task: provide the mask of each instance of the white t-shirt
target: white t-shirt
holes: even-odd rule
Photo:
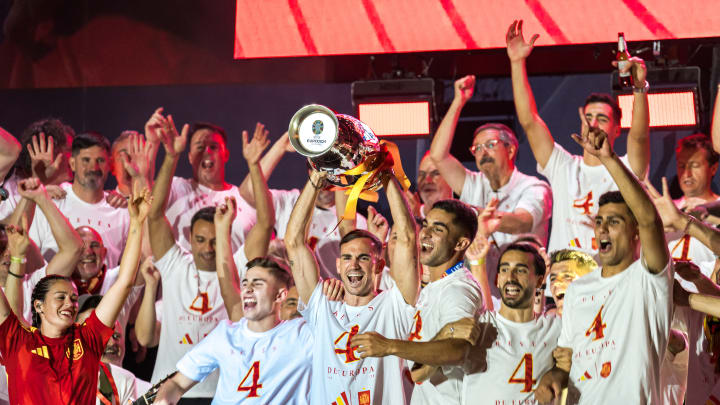
[[[338,222],[335,206],[328,209],[314,208],[312,220],[309,229],[308,236],[315,245],[314,253],[319,265],[321,279],[338,278],[336,260],[340,254],[339,248],[340,234],[336,226]],[[285,190],[274,190],[270,190],[274,207],[276,219],[277,238],[284,239],[291,212],[300,194],[299,189]],[[357,213],[356,220],[356,229],[367,229],[366,218]]]
[[[121,367],[119,367],[110,363],[110,371],[116,386],[118,393],[120,404],[128,404],[137,399],[141,393],[139,393],[137,389],[135,376],[129,371]],[[99,399],[96,399],[96,405],[102,405]],[[101,369],[99,373],[104,373]],[[98,388],[99,386],[99,380],[98,382]]]
[[[570,372],[568,404],[574,404],[578,393],[580,404],[609,404],[613,403],[652,404],[661,404],[660,367],[666,349],[672,316],[672,283],[673,271],[670,261],[664,270],[658,274],[651,274],[641,259],[634,262],[622,272],[611,277],[601,277],[601,268],[573,281],[566,292],[561,335],[557,346],[571,348],[573,352],[572,366]]]
[[[687,385],[688,367],[688,349],[674,355],[668,350],[665,351],[660,371],[660,377],[662,401],[662,405],[683,405],[685,398]]]
[[[538,172],[546,177],[550,183],[553,195],[552,224],[552,230],[548,247],[548,252],[569,248],[577,249],[592,255],[597,255],[597,249],[594,231],[594,218],[598,210],[598,201],[601,195],[609,191],[619,190],[610,174],[603,165],[591,166],[584,163],[582,156],[572,155],[561,146],[555,142],[553,151],[544,168],[537,166]],[[626,167],[630,167],[627,155],[619,158]]]
[[[562,325],[559,317],[543,315],[529,322],[522,323],[510,321],[495,311],[486,311],[478,319],[481,330],[479,339],[473,350],[484,351],[484,360],[479,372],[465,375],[462,381],[462,404],[490,405],[501,404],[535,404],[534,390],[543,375],[555,365],[552,351],[556,348]]]
[[[676,232],[666,233],[666,240],[669,241],[668,246],[671,255],[674,260],[688,260],[696,263],[714,261],[717,257],[710,248],[706,246],[698,240],[682,233],[682,231],[674,231]],[[684,203],[684,198],[673,201],[678,207],[682,207]]]
[[[497,210],[503,212],[512,212],[519,209],[525,210],[531,214],[533,221],[531,233],[537,235],[543,243],[547,243],[549,221],[551,212],[552,198],[550,187],[547,183],[535,177],[521,173],[515,167],[508,182],[497,190],[493,191],[487,178],[482,172],[477,172],[466,169],[466,177],[460,197],[460,201],[474,206],[485,207],[493,198],[497,198],[499,202]],[[495,232],[489,238],[497,248],[516,239],[516,235],[499,232]]]
[[[216,328],[177,363],[177,369],[187,377],[195,381],[201,381],[218,368],[220,375],[212,405],[248,404],[271,404],[294,405],[309,404],[312,359],[313,335],[302,318],[282,322],[270,330],[262,333],[248,330],[247,321],[244,317],[239,322],[231,323],[227,320],[220,322]]]
[[[430,341],[446,324],[468,317],[472,317],[480,312],[483,308],[483,303],[480,288],[470,272],[465,267],[447,276],[429,283],[420,291],[412,321],[414,325],[408,340],[424,342]],[[464,373],[462,367],[444,367],[428,380],[420,384],[416,384],[413,390],[411,404],[415,405],[428,404],[460,404],[461,387]]]
[[[192,256],[174,244],[163,257],[156,261],[155,265],[160,273],[163,293],[161,330],[157,357],[151,381],[155,383],[175,370],[177,361],[214,329],[218,323],[229,318],[221,296],[217,273],[213,271],[200,271],[196,268]],[[192,398],[200,397],[209,398],[214,396],[218,379],[218,373],[214,372],[186,393],[183,397]]]
[[[5,179],[4,183],[0,183],[4,189],[8,192],[8,198],[0,202],[0,220],[6,219],[10,217],[14,211],[22,197],[19,194],[17,190],[18,176],[14,173]]]
[[[105,264],[110,268],[116,267],[119,263],[129,231],[129,224],[130,220],[128,211],[124,208],[115,208],[108,204],[104,196],[99,203],[91,204],[80,199],[73,191],[71,183],[64,183],[60,186],[67,193],[64,199],[54,200],[59,210],[68,220],[72,227],[89,226],[99,233],[107,252],[105,260]],[[29,232],[29,237],[37,244],[48,263],[58,250],[58,246],[53,236],[49,223],[41,210],[36,209],[34,219]]]
[[[175,176],[172,181],[166,212],[166,216],[173,230],[176,240],[182,248],[189,251],[191,249],[190,245],[191,221],[194,214],[203,207],[216,206],[225,202],[225,197],[234,197],[237,204],[237,216],[233,223],[231,239],[234,252],[243,244],[245,236],[256,222],[256,212],[240,195],[238,187],[233,185],[229,190],[215,191],[192,180]]]
[[[364,306],[350,306],[338,301],[329,301],[322,291],[322,283],[318,283],[307,305],[301,302],[298,307],[314,335],[312,379],[310,404],[391,404],[403,405],[409,402],[410,381],[403,375],[407,369],[406,362],[395,356],[379,358],[369,357],[362,360],[347,340],[357,334],[374,331],[390,339],[406,339],[412,326],[412,315],[415,309],[405,302],[400,292],[396,287],[380,293]]]

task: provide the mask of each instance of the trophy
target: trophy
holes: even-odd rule
[[[337,113],[322,105],[312,104],[303,107],[294,114],[289,125],[289,141],[296,151],[307,158],[311,166],[316,170],[325,172],[327,181],[336,187],[349,189],[349,196],[346,214],[354,219],[357,197],[376,201],[377,197],[374,192],[382,187],[384,178],[381,174],[390,168],[406,190],[410,183],[402,169],[396,145],[386,141],[379,141],[373,132],[365,123],[351,116]]]

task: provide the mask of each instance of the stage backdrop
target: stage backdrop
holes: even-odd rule
[[[527,32],[540,34],[538,45],[556,45],[597,43],[617,41],[617,32],[624,32],[628,41],[711,37],[720,35],[720,3],[716,0],[545,0],[240,0],[236,0],[235,58],[254,58],[323,55],[382,53],[496,48],[505,47],[504,34],[512,20],[523,18]]]

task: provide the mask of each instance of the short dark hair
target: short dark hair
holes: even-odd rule
[[[214,223],[214,219],[216,207],[212,206],[208,206],[200,209],[192,216],[190,229],[191,233],[194,227],[194,225],[197,221],[202,220],[212,223]]]
[[[189,133],[191,139],[196,132],[204,129],[209,130],[214,133],[218,133],[222,138],[225,144],[227,145],[227,136],[225,130],[221,127],[217,125],[207,122],[194,122],[191,126]]]
[[[109,155],[111,155],[111,147],[110,143],[108,139],[98,132],[93,131],[89,131],[78,135],[73,139],[72,146],[72,156],[75,156],[82,150],[96,146],[103,148],[107,153]]]
[[[676,155],[679,155],[683,149],[702,149],[706,151],[706,159],[709,165],[711,166],[718,163],[719,157],[718,153],[713,149],[712,140],[707,135],[700,133],[696,133],[680,139],[676,148]]]
[[[262,267],[268,269],[272,276],[276,278],[285,288],[290,289],[295,283],[289,270],[285,265],[270,257],[266,256],[260,256],[262,257],[257,257],[249,261],[246,266],[248,271],[249,270],[254,267]]]
[[[18,175],[22,178],[32,177],[31,159],[26,146],[32,143],[32,137],[37,136],[42,132],[47,137],[52,137],[54,141],[54,153],[57,154],[63,146],[67,144],[69,138],[75,137],[75,132],[72,128],[56,118],[47,118],[31,123],[22,133],[19,140],[22,146],[23,146],[15,164],[15,168]]]
[[[616,124],[620,124],[622,116],[622,111],[620,107],[613,97],[606,93],[591,93],[586,99],[583,107],[583,111],[588,104],[595,103],[604,103],[610,106],[612,110],[613,114],[613,119]]]
[[[341,238],[339,245],[340,247],[345,244],[353,240],[362,238],[366,238],[370,240],[373,251],[380,257],[383,252],[383,246],[381,241],[373,234],[366,230],[360,229],[355,229]]]
[[[460,228],[463,236],[467,236],[472,241],[477,233],[478,225],[476,212],[468,205],[458,200],[452,199],[446,199],[435,202],[432,207],[432,209],[439,209],[454,215],[453,224]]]
[[[545,273],[546,269],[545,261],[535,244],[528,242],[515,242],[507,245],[502,251],[499,257],[497,265],[498,274],[502,258],[507,251],[519,251],[529,253],[533,256],[533,264],[535,275],[539,277],[543,277]]]
[[[627,208],[633,221],[637,224],[637,220],[624,199],[620,191],[608,191],[600,196],[598,203],[598,207],[601,207],[607,204],[611,203],[624,204]]]

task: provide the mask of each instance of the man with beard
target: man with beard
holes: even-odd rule
[[[457,200],[442,200],[435,203],[424,220],[420,234],[420,261],[429,272],[430,282],[420,293],[413,318],[414,327],[407,341],[392,341],[393,352],[373,352],[377,346],[386,347],[387,338],[372,332],[357,336],[354,341],[361,356],[385,356],[391,354],[415,362],[412,375],[415,385],[412,397],[412,404],[460,403],[460,399],[463,371],[460,367],[450,367],[462,364],[465,354],[471,344],[463,339],[446,339],[434,350],[426,350],[425,342],[432,341],[445,325],[463,318],[474,317],[483,307],[480,287],[469,271],[463,265],[463,257],[477,231],[477,218],[471,207]],[[436,366],[449,366],[441,368]]]
[[[652,201],[638,181],[611,148],[611,139],[603,130],[586,126],[580,136],[573,134],[573,138],[587,152],[599,160],[611,175],[620,192],[609,192],[600,197],[598,214],[595,219],[595,236],[599,246],[599,256],[602,267],[572,282],[564,296],[563,325],[558,347],[572,350],[572,365],[569,372],[570,385],[567,403],[594,404],[623,403],[652,404],[661,403],[660,367],[667,344],[672,314],[672,284],[673,271],[663,231],[663,224]],[[569,374],[556,368],[544,375],[535,393],[537,401],[547,402],[560,395],[560,387],[566,383]]]
[[[308,235],[311,249],[313,249],[321,272],[321,277],[325,279],[338,277],[335,263],[339,255],[338,243],[342,236],[341,231],[342,227],[336,227],[338,220],[336,212],[336,204],[335,193],[327,187],[319,192],[315,205]],[[300,190],[296,189],[289,190],[271,189],[272,202],[276,217],[276,237],[284,240],[291,213],[300,195]],[[267,179],[269,179],[277,165],[286,152],[295,152],[290,144],[287,132],[279,138],[262,158],[260,162],[261,168]],[[256,199],[252,190],[249,174],[243,181],[239,187],[241,195],[252,207],[256,207]],[[360,229],[367,229],[367,223],[366,218],[357,213],[355,228]],[[268,133],[260,123],[255,132],[261,131]]]
[[[72,155],[69,161],[71,170],[75,173],[72,185],[66,183],[61,186],[67,194],[64,198],[56,201],[59,211],[74,225],[88,225],[97,231],[107,248],[106,260],[105,264],[109,267],[116,267],[125,244],[129,227],[129,216],[126,209],[112,207],[106,200],[104,186],[110,170],[110,145],[108,140],[98,133],[91,132],[77,135],[72,142]],[[57,252],[57,241],[53,238],[49,223],[42,213],[37,213],[29,234],[47,260]]]
[[[238,220],[233,223],[233,252],[237,251],[243,243],[246,235],[255,223],[255,211],[242,199],[237,186],[225,182],[225,167],[230,157],[225,130],[214,124],[198,122],[193,124],[189,131],[189,144],[188,157],[192,170],[192,178],[173,177],[167,203],[166,216],[172,228],[175,239],[183,249],[191,250],[191,214],[204,207],[213,206],[224,203],[227,196],[237,200]],[[145,135],[149,144],[160,144],[163,128],[175,125],[171,115],[163,116],[163,108],[158,108],[145,125]],[[154,152],[149,154],[151,162],[155,161]],[[151,169],[155,165],[150,163]]]
[[[285,241],[291,267],[300,298],[300,311],[314,333],[311,404],[349,403],[370,404],[406,404],[408,392],[404,388],[404,361],[398,358],[374,359],[360,359],[354,339],[360,332],[377,331],[391,338],[406,339],[412,326],[412,313],[419,288],[419,272],[417,260],[417,238],[414,220],[397,179],[389,173],[385,188],[395,226],[396,244],[390,270],[395,285],[379,294],[375,289],[375,275],[383,268],[382,243],[372,234],[363,230],[354,230],[345,235],[340,242],[340,256],[336,261],[336,266],[345,290],[343,301],[330,301],[323,293],[319,270],[311,249],[307,245],[307,231],[317,196],[323,186],[324,174],[313,171],[292,212]]]
[[[712,191],[711,186],[713,178],[717,170],[719,156],[713,149],[711,139],[703,134],[693,134],[679,140],[676,150],[677,172],[678,181],[684,196],[674,202],[681,210],[702,217],[702,214],[694,214],[697,206],[716,202],[720,197]],[[692,237],[680,229],[666,235],[669,242],[668,246],[673,259],[683,261],[690,260],[697,263],[713,261],[718,257],[707,247],[697,239]]]
[[[593,227],[593,217],[597,211],[599,196],[606,192],[617,189],[612,177],[593,154],[586,152],[581,156],[572,155],[556,142],[539,114],[528,78],[526,62],[533,49],[537,34],[532,37],[529,42],[525,42],[522,30],[522,19],[510,25],[506,35],[507,53],[510,60],[514,102],[519,122],[527,135],[528,142],[538,165],[538,172],[547,178],[552,188],[553,207],[552,214],[552,231],[547,250],[553,251],[571,247],[593,255],[597,254],[597,242],[594,238]],[[622,69],[623,73],[631,73],[634,80],[632,122],[627,138],[627,154],[621,158],[624,165],[632,170],[632,174],[643,180],[647,174],[650,158],[649,117],[647,96],[646,67],[641,59],[633,56]],[[582,128],[589,125],[603,130],[609,137],[609,142],[612,146],[621,133],[621,109],[611,95],[592,93],[579,110]]]

